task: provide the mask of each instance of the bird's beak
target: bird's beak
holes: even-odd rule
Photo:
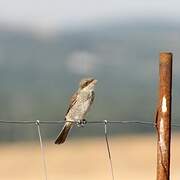
[[[95,84],[99,81],[95,79],[94,79],[93,82],[93,84]]]

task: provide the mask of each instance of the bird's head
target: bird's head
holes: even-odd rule
[[[85,78],[81,80],[80,83],[80,89],[86,89],[93,90],[95,85],[96,85],[97,81],[96,79],[92,78]]]

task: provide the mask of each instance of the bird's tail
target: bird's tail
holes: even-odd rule
[[[60,144],[64,143],[66,139],[70,129],[71,129],[71,128],[73,124],[74,123],[68,122],[66,122],[62,129],[55,142],[55,144]]]

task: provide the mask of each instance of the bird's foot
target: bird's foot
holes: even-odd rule
[[[84,127],[84,125],[88,122],[84,119],[82,120],[76,120],[76,125],[79,127]]]

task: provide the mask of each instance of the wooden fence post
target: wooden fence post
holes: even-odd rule
[[[156,126],[158,139],[157,146],[157,180],[169,180],[170,178],[170,151],[171,131],[171,103],[172,83],[172,53],[167,52],[164,52],[160,53],[159,76],[159,95],[157,111],[155,124]]]

